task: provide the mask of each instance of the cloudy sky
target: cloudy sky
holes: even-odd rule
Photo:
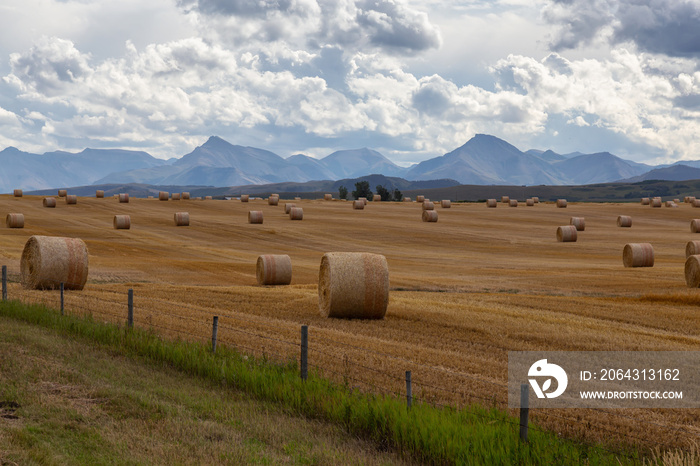
[[[443,154],[463,144],[477,132],[498,136],[523,149],[552,149],[560,153],[608,151],[639,162],[658,163],[700,159],[700,0],[148,0],[3,0],[0,6],[0,149],[11,145],[30,152],[57,150],[79,151],[86,147],[140,149],[162,158],[184,155],[216,134],[232,143],[269,149],[284,157],[297,153],[320,157],[339,149],[373,147],[403,166]]]

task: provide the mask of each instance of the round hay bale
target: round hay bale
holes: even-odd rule
[[[248,203],[249,201],[250,196],[247,194],[245,194],[240,196],[240,199],[242,203]]]
[[[691,219],[690,228],[692,233],[699,233],[700,231],[700,219],[693,219],[692,221]]]
[[[277,197],[279,200],[280,195],[277,193],[273,193],[269,196],[273,197]]]
[[[534,204],[535,204],[533,199],[531,198],[527,199],[526,200],[526,206],[534,206]]]
[[[501,203],[508,204],[510,203],[510,199],[509,196],[502,196],[501,201]]]
[[[438,220],[438,215],[437,211],[433,210],[424,210],[422,214],[422,221],[425,222],[437,222]]]
[[[700,207],[700,199],[696,199],[691,202],[692,207],[696,208],[699,207]]]
[[[412,202],[412,199],[409,197],[404,197],[403,200],[403,202]]]
[[[422,210],[426,211],[430,211],[434,210],[434,203],[430,201],[424,201],[422,204]]]
[[[291,220],[303,220],[303,209],[300,207],[292,207],[289,212],[289,216]]]
[[[158,197],[160,201],[168,201],[169,199],[169,192],[161,191],[160,190]]]
[[[179,193],[172,193],[171,198],[173,200],[180,200],[181,196],[181,194]]]
[[[293,203],[285,203],[285,214],[289,214],[292,208],[297,206]]]
[[[632,226],[632,218],[629,216],[620,215],[622,216],[618,216],[617,221],[617,225],[618,227],[629,228]]]
[[[532,198],[534,203],[537,204],[539,203],[539,197],[534,197]]]
[[[680,200],[676,198],[676,199],[673,200],[674,203],[679,204],[680,202]]]
[[[687,257],[685,264],[685,278],[687,286],[692,288],[696,288],[700,287],[700,255],[691,255]]]
[[[578,231],[585,231],[585,218],[581,217],[571,217],[570,221],[570,225],[573,225],[576,229]]]
[[[558,199],[556,202],[557,209],[558,208],[566,208],[568,203],[566,199]]]
[[[24,218],[23,214],[19,213],[8,213],[6,217],[6,228],[24,228]]]
[[[416,198],[416,202],[421,203],[423,203],[425,200],[425,196],[423,195],[417,195]]]
[[[95,193],[96,198],[104,198],[104,190],[96,190],[96,195]]]
[[[58,192],[58,196],[61,197],[66,197],[67,195],[67,190],[65,189],[59,189]]]
[[[23,197],[23,193],[22,189],[14,189],[14,197]]]
[[[441,200],[441,204],[440,202],[441,208],[451,208],[451,201],[449,200]]]
[[[47,208],[55,208],[56,206],[56,199],[52,197],[48,197],[43,199],[43,206]]]
[[[515,199],[511,199],[509,202],[509,206],[512,207],[517,207],[518,205],[518,201]]]
[[[382,319],[386,314],[389,296],[389,272],[386,258],[382,255],[366,253],[338,252],[325,253],[321,260],[318,289],[320,314],[324,317],[373,319]]]
[[[260,255],[257,260],[256,271],[257,283],[260,285],[290,285],[292,277],[292,265],[290,256],[286,255]]]
[[[301,199],[301,197],[294,197],[295,202],[296,201],[300,201]],[[346,200],[345,198],[344,200]]]
[[[691,204],[697,199],[694,196],[689,196],[688,199],[688,203],[692,203]]]
[[[365,206],[367,205],[368,201],[366,197],[361,197],[357,199],[361,201],[362,201]]]
[[[665,204],[666,207],[673,207],[675,204],[675,202],[673,201],[666,201]]]
[[[189,213],[187,212],[176,212],[174,215],[174,220],[175,226],[189,226],[190,222]]]
[[[64,283],[64,289],[75,290],[83,290],[88,277],[88,251],[84,242],[78,238],[39,236],[31,236],[25,245],[22,253],[20,267],[21,281],[23,286],[28,289],[60,289],[60,283]]]
[[[263,212],[261,211],[249,211],[248,214],[248,223],[251,224],[262,224],[263,222]]]
[[[120,193],[118,199],[120,204],[121,203],[129,203],[129,194],[127,193]]]
[[[213,200],[213,197],[211,196],[206,196],[205,195],[204,200]]]
[[[115,215],[113,219],[113,225],[114,229],[130,229],[131,224],[130,217],[129,215]]]
[[[185,200],[190,200],[190,193],[188,192],[183,192],[182,195],[182,199]]]
[[[495,199],[488,199],[486,203],[487,207],[492,208],[496,208],[497,206],[497,200]]]
[[[65,200],[66,198],[66,204],[69,205],[73,205],[77,204],[77,195],[66,195]]]
[[[650,205],[650,199],[647,197],[643,198],[641,198],[641,205]]]
[[[577,230],[575,226],[571,225],[567,225],[565,226],[561,226],[557,228],[556,235],[558,242],[577,242]]]
[[[279,201],[279,198],[274,196],[270,196],[268,199],[268,204],[271,206],[277,206]]]
[[[363,210],[365,205],[363,201],[360,199],[353,201],[353,209],[356,210]]]
[[[652,245],[649,243],[629,243],[624,246],[623,253],[623,263],[624,267],[653,267],[654,263],[654,253]]]
[[[380,202],[382,201],[381,197],[382,196],[378,194],[374,194],[372,200],[374,202]]]
[[[650,206],[653,208],[659,208],[662,206],[662,202],[660,198],[655,198],[650,201]]]
[[[686,244],[685,255],[687,259],[690,255],[695,255],[700,254],[700,241],[690,241]]]
[[[326,193],[325,195],[324,193],[324,200],[329,201],[331,201],[333,198],[332,194],[330,194]]]

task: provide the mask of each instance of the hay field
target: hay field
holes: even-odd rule
[[[150,325],[168,335],[208,338],[213,314],[220,316],[219,340],[268,357],[297,357],[300,324],[309,324],[310,366],[362,390],[387,390],[403,394],[405,370],[411,370],[416,398],[442,403],[479,403],[503,407],[506,401],[507,351],[536,350],[700,350],[700,289],[687,289],[684,278],[685,244],[696,237],[690,231],[690,222],[700,211],[685,203],[676,208],[653,208],[636,204],[570,204],[558,209],[553,203],[489,209],[483,204],[452,204],[450,209],[440,209],[438,223],[422,223],[419,203],[368,203],[364,210],[353,210],[351,202],[312,200],[294,201],[304,209],[304,221],[290,221],[283,204],[269,207],[267,200],[238,201],[131,199],[128,205],[113,199],[79,198],[76,206],[58,202],[56,209],[43,209],[41,196],[0,196],[0,216],[14,211],[25,214],[25,228],[0,230],[0,263],[8,265],[10,277],[17,278],[22,247],[32,234],[81,237],[90,251],[90,275],[84,291],[67,293],[67,305],[124,322],[127,288],[135,289],[135,325]],[[569,410],[533,412],[534,421],[568,436],[647,446],[668,445],[681,446],[700,435],[699,410]],[[323,319],[318,312],[317,283],[321,255],[333,251],[357,251],[384,254],[389,264],[391,288],[387,317],[381,321]],[[260,254],[289,254],[294,267],[291,287],[256,287],[256,260]],[[625,269],[622,264],[622,249],[629,242],[651,242],[655,251],[654,268]],[[585,217],[586,226],[575,243],[557,243],[556,227],[569,224],[570,217]],[[56,303],[57,292],[23,292],[13,283],[9,292]],[[115,214],[131,215],[131,230],[113,230],[112,219]],[[186,211],[190,214],[190,227],[174,227],[173,214]],[[248,210],[263,210],[264,225],[247,224]],[[618,215],[632,216],[633,228],[617,228]]]

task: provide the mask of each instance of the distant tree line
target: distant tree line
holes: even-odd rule
[[[403,195],[399,189],[395,189],[392,191],[378,184],[375,188],[377,194],[381,196],[381,201],[403,201]],[[368,181],[355,182],[355,189],[351,193],[354,199],[356,200],[362,197],[366,198],[371,201],[374,194],[371,189]],[[339,199],[347,199],[348,190],[343,185],[339,189]]]

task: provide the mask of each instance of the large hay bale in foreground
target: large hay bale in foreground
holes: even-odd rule
[[[692,219],[690,225],[690,229],[692,233],[696,233],[700,232],[700,219]]]
[[[55,208],[56,206],[56,199],[52,197],[46,197],[48,198],[44,198],[42,202],[43,203],[43,207],[50,208]]]
[[[174,215],[174,220],[175,226],[189,226],[190,222],[189,213],[187,212],[176,212]]]
[[[118,197],[119,203],[129,203],[129,194],[127,193],[120,193]]]
[[[64,289],[82,290],[88,278],[88,251],[86,245],[81,239],[75,238],[40,236],[31,236],[25,245],[21,258],[20,268],[21,280],[23,286],[28,289],[60,289],[60,283],[64,283]]]
[[[561,226],[557,228],[556,235],[558,242],[577,242],[577,230],[575,226],[571,225],[567,225],[565,226]]]
[[[515,199],[511,199],[509,202],[509,206],[512,207],[517,207],[518,205],[518,201]]]
[[[423,195],[417,195],[416,198],[416,202],[421,203],[423,203],[425,200],[425,196]]]
[[[190,200],[190,193],[188,192],[183,192],[182,195],[182,199],[185,200]]]
[[[292,207],[290,210],[289,216],[291,220],[303,220],[303,209],[300,207]]]
[[[353,209],[356,210],[363,210],[365,205],[363,201],[360,199],[353,201]]]
[[[441,204],[440,202],[441,208],[451,208],[451,201],[449,200],[441,200]]]
[[[337,252],[325,253],[321,261],[319,276],[319,306],[320,314],[325,317],[375,319],[383,319],[386,313],[389,296],[389,272],[386,258],[382,255],[367,253]]]
[[[623,249],[623,263],[624,267],[653,267],[654,263],[654,253],[652,245],[649,243],[627,243]]]
[[[77,203],[77,195],[66,195],[65,197],[67,206],[68,205],[76,205]]]
[[[496,208],[497,206],[497,200],[495,199],[488,199],[486,203],[487,207],[492,208]]]
[[[271,206],[277,206],[279,201],[279,197],[271,196],[268,199],[268,204]]]
[[[629,228],[632,226],[632,218],[629,216],[620,215],[617,219],[617,225],[618,227]]]
[[[14,189],[14,193],[13,191],[14,197],[23,197],[23,193],[22,189]]]
[[[686,250],[685,257],[687,258],[692,255],[695,255],[700,254],[700,241],[689,241],[686,245]]]
[[[249,196],[248,194],[244,194],[240,196],[240,200],[242,203],[246,203],[249,202]]]
[[[641,198],[641,205],[650,205],[650,198],[646,197],[645,198]]]
[[[260,285],[290,285],[292,277],[292,265],[290,256],[286,255],[262,255],[257,258],[256,271],[257,283]]]
[[[67,190],[65,189],[59,189],[58,192],[58,196],[61,197],[66,197],[67,195]]]
[[[422,204],[422,210],[426,211],[427,210],[434,210],[434,203],[426,200]]]
[[[329,201],[331,201],[333,198],[332,194],[330,194],[326,193],[325,195],[324,193],[324,200]]]
[[[24,215],[20,213],[8,213],[6,217],[6,228],[24,228]]]
[[[263,212],[261,211],[249,211],[248,214],[248,223],[251,224],[262,224],[263,222]]]
[[[129,215],[115,215],[113,219],[113,225],[114,229],[130,229],[131,224],[130,217]]]
[[[422,214],[422,221],[425,222],[437,222],[438,220],[438,215],[437,211],[433,210],[424,210]]]
[[[296,204],[294,203],[285,203],[285,214],[287,214],[288,215],[293,207],[296,207]]]
[[[585,218],[583,217],[571,217],[570,220],[570,225],[572,225],[577,228],[575,229],[578,231],[585,231]]]
[[[700,255],[691,255],[687,257],[685,264],[685,278],[687,286],[692,288],[696,288],[700,287]]]
[[[96,190],[96,195],[95,193],[96,198],[104,198],[104,190]]]
[[[169,199],[169,192],[161,191],[159,191],[159,195],[158,197],[160,201],[168,201]]]
[[[558,208],[566,208],[568,204],[566,199],[558,199],[556,202],[557,209]]]

